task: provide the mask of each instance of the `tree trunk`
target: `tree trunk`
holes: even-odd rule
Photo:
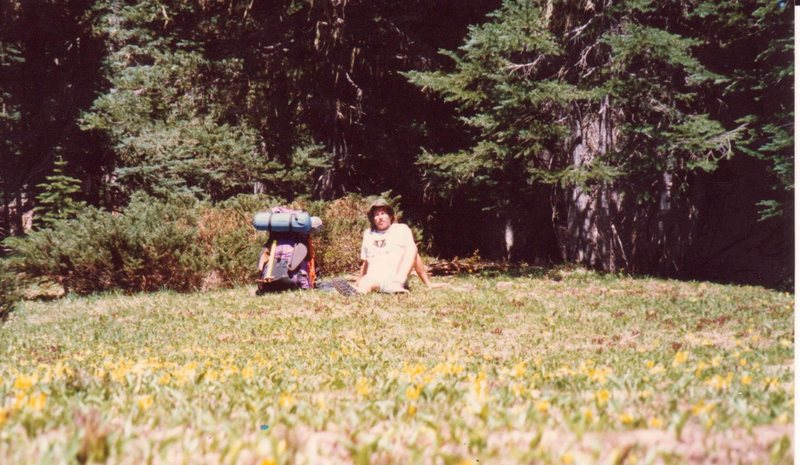
[[[17,235],[21,235],[24,233],[23,220],[23,202],[21,189],[17,189],[15,192],[15,200],[16,206],[15,211],[13,217],[14,227],[12,230],[12,234]]]
[[[4,238],[10,235],[11,231],[10,198],[8,191],[2,190],[3,199],[2,203],[3,209],[3,219],[2,228],[0,228],[0,239]]]

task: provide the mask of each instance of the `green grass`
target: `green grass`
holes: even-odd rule
[[[451,287],[429,291],[416,286],[411,295],[349,298],[314,291],[255,297],[253,287],[193,294],[108,295],[25,303],[0,330],[0,463],[277,463],[669,463],[791,463],[793,415],[793,296],[760,288],[633,278],[565,270],[558,271],[443,278]]]

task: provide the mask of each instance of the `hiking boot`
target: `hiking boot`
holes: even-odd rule
[[[358,293],[357,289],[344,279],[335,279],[331,280],[331,284],[336,291],[342,295],[346,296],[350,296],[357,295]]]

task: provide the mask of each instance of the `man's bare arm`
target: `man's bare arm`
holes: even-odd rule
[[[398,280],[405,281],[408,277],[414,264],[417,254],[417,249],[416,244],[412,242],[406,249],[398,266]]]

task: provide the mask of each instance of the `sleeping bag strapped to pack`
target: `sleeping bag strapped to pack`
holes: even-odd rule
[[[258,282],[258,293],[291,289],[310,289],[315,287],[315,273],[314,252],[310,234],[321,227],[321,219],[310,216],[307,212],[281,207],[276,207],[267,212],[261,212],[255,215],[253,225],[258,231],[268,231],[270,235],[259,257],[258,264],[259,277]]]

